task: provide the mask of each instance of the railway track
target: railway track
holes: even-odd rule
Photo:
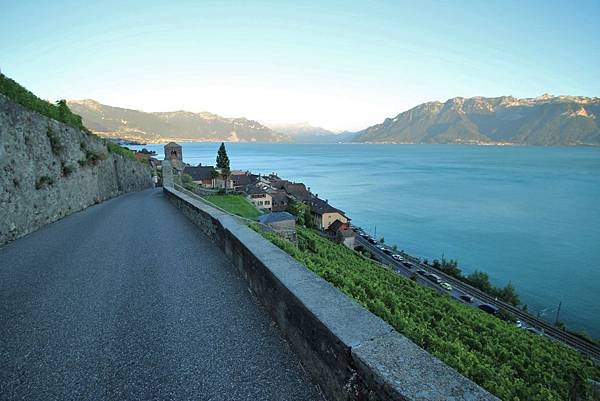
[[[438,275],[455,288],[478,299],[483,302],[504,310],[512,314],[522,321],[529,325],[543,330],[543,334],[553,339],[563,343],[594,360],[596,363],[600,363],[600,347],[584,339],[556,327],[551,324],[528,313],[510,304],[504,302],[447,274],[442,271],[422,262],[417,258],[405,253],[400,253],[404,258],[419,268]],[[377,254],[383,255],[386,261],[393,264],[398,267],[402,267],[401,263],[395,260],[379,250],[372,244],[366,241],[361,241],[362,245],[368,245],[371,251],[375,250]]]

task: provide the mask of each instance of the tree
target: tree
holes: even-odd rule
[[[304,204],[293,199],[290,199],[287,206],[287,211],[295,216],[296,216],[297,224],[309,227],[311,226],[312,220],[308,207]]]
[[[216,165],[217,169],[225,169],[230,170],[230,163],[225,147],[224,143],[222,142],[219,148],[216,161]]]
[[[68,108],[66,100],[63,99],[56,102],[57,108],[58,108],[59,116],[62,122],[67,122],[67,118],[71,113],[69,108]]]
[[[463,279],[461,270],[458,266],[458,262],[455,260],[451,259],[448,261],[442,256],[440,268],[442,271],[454,277],[461,279]]]
[[[477,270],[476,270],[470,274],[466,278],[468,283],[477,288],[487,293],[491,293],[492,287],[490,283],[488,274]]]
[[[224,180],[225,193],[227,193],[227,182],[231,172],[230,167],[230,163],[225,147],[224,143],[222,142],[219,148],[216,160],[216,168],[220,170]]]
[[[518,295],[511,281],[509,281],[507,285],[501,289],[499,291],[499,298],[504,301],[516,306],[520,303],[520,300]]]
[[[315,225],[309,207],[305,205],[303,205],[304,207],[304,225],[308,228],[315,228]]]
[[[188,190],[192,191],[197,188],[197,184],[193,182],[193,180],[192,176],[188,174],[183,173],[180,175],[182,186],[183,186]]]
[[[214,180],[219,177],[219,173],[214,169],[213,168],[210,172],[211,183],[213,190],[215,186],[215,182]]]

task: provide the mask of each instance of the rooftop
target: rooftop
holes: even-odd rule
[[[192,167],[190,166],[186,166],[183,171],[184,174],[189,174],[194,181],[198,181],[212,179],[211,172],[215,170],[213,166],[196,166]]]
[[[302,183],[294,183],[288,182],[283,185],[283,189],[290,195],[300,201],[309,201],[313,198],[310,192],[306,188],[306,186]]]
[[[271,212],[273,213],[266,214],[259,217],[259,222],[263,224],[267,224],[272,223],[284,221],[293,220],[295,221],[295,216],[287,212]]]
[[[327,213],[339,213],[344,216],[346,216],[344,212],[332,206],[327,202],[315,196],[311,198],[310,203],[311,210],[316,214],[321,215]]]

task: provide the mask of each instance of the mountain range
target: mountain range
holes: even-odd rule
[[[491,98],[479,97],[468,98],[456,97],[443,102],[427,102],[357,133],[352,142],[395,143],[448,143],[540,145],[549,146],[600,145],[600,126],[597,118],[600,114],[600,98],[593,98],[573,96],[557,96],[543,95],[538,97],[519,99],[509,96]]]
[[[535,98],[518,98],[507,96],[490,98],[482,97],[463,98],[456,97],[443,102],[434,101],[422,104],[361,131],[337,134],[320,127],[314,127],[307,123],[289,124],[273,124],[269,127],[258,122],[244,118],[227,118],[206,112],[194,113],[183,111],[151,113],[103,105],[93,100],[69,101],[68,105],[74,113],[81,115],[86,126],[99,135],[143,142],[192,141],[277,142],[308,143],[442,143],[465,144],[503,144],[557,146],[600,146],[600,98],[596,97],[542,95]]]
[[[270,128],[278,132],[280,132],[288,136],[293,143],[311,143],[316,144],[339,143],[343,143],[353,139],[356,135],[356,133],[347,131],[339,133],[333,132],[321,127],[316,127],[311,125],[307,122],[302,122],[300,123],[282,124],[278,123],[268,124]]]
[[[104,105],[94,100],[68,100],[68,105],[73,112],[81,116],[85,126],[100,136],[126,139],[141,142],[198,141],[266,142],[275,142],[290,141],[289,137],[273,130],[255,121],[244,118],[228,118],[206,112],[194,113],[185,111],[163,112],[146,112]]]

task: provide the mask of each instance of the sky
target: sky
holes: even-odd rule
[[[74,1],[0,0],[0,70],[44,99],[94,99],[109,105],[148,111],[206,111],[229,117],[245,117],[265,123],[290,123],[303,122],[337,131],[363,129],[424,102],[462,96],[498,96],[535,97],[543,93],[600,96],[600,1],[388,1],[272,1]]]

